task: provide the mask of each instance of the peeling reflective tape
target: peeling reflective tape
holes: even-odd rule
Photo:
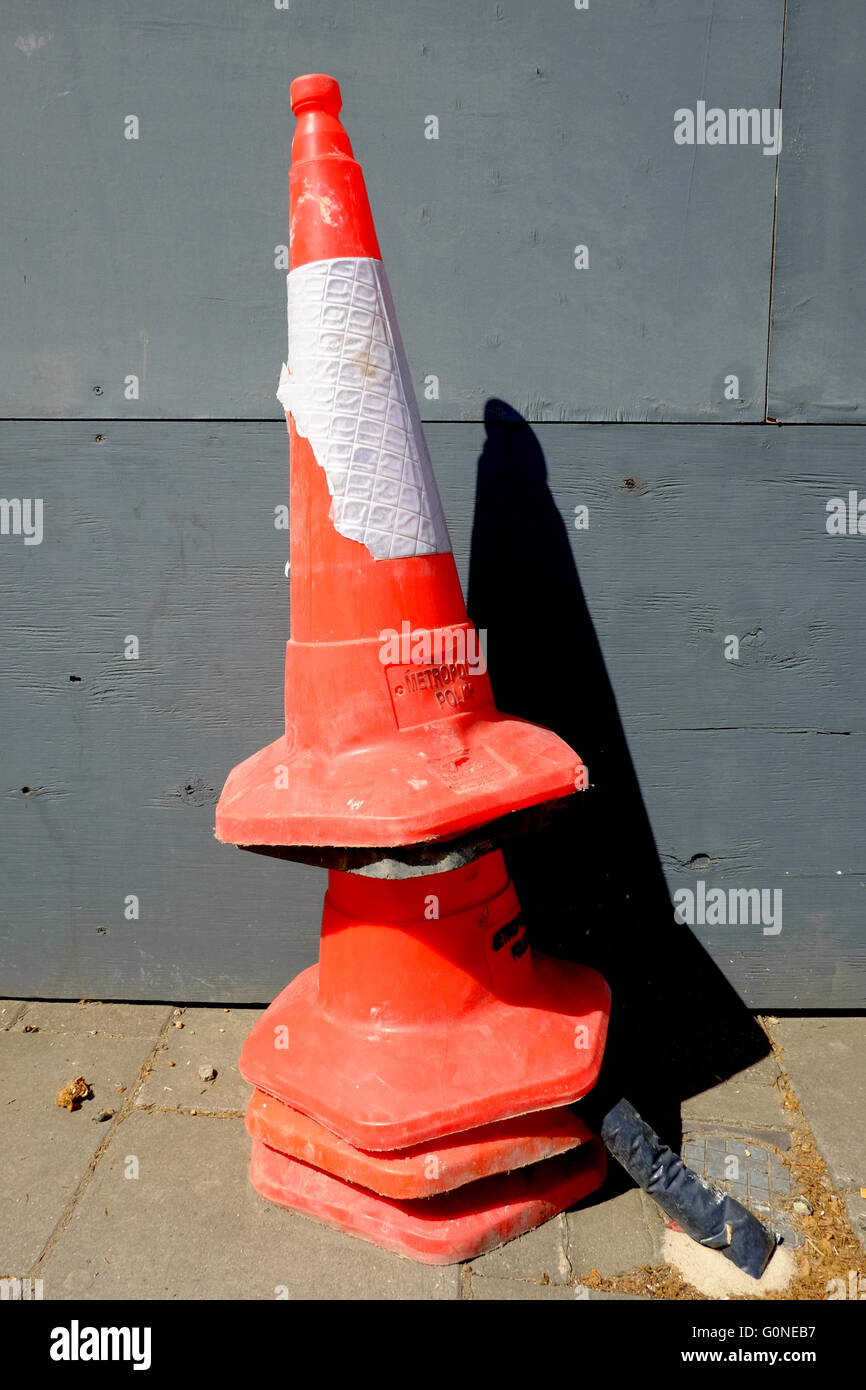
[[[343,258],[310,263],[288,273],[289,360],[283,368],[277,395],[286,411],[292,413],[298,433],[309,440],[318,464],[324,469],[332,499],[330,516],[338,533],[363,543],[377,559],[450,552],[451,546],[383,264],[371,258]]]

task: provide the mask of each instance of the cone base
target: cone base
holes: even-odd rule
[[[499,1173],[516,1170],[577,1148],[594,1137],[583,1121],[569,1107],[560,1107],[453,1135],[428,1144],[380,1154],[354,1148],[313,1119],[256,1089],[246,1111],[246,1127],[252,1138],[283,1155],[294,1158],[374,1193],[401,1201],[432,1196]]]
[[[546,802],[574,795],[583,765],[574,752],[551,731],[492,711],[490,719],[458,719],[446,728],[427,725],[400,731],[389,742],[330,755],[316,749],[297,751],[284,736],[232,769],[215,812],[215,835],[219,841],[243,846],[398,847],[455,837],[504,815]]]
[[[550,1219],[597,1189],[606,1175],[606,1154],[600,1140],[595,1139],[582,1146],[577,1153],[553,1158],[514,1173],[494,1176],[421,1201],[396,1201],[373,1194],[309,1165],[272,1150],[256,1139],[253,1143],[250,1176],[255,1189],[263,1198],[391,1251],[426,1264],[443,1265],[474,1259]]]
[[[535,1111],[573,1103],[594,1087],[600,1069],[610,1008],[609,987],[594,970],[532,952],[534,972],[531,995],[519,1005],[491,996],[459,1016],[416,1026],[391,1028],[324,1014],[318,999],[318,966],[311,967],[292,982],[260,1018],[244,1044],[238,1066],[246,1082],[316,1120],[355,1148],[376,1151],[400,1149]]]
[[[403,845],[371,846],[238,845],[246,852],[369,877],[395,879],[449,871],[483,856],[521,836],[535,834],[568,817],[575,817],[575,837],[581,833],[576,818],[587,804],[582,795],[576,792],[571,796],[544,802],[507,814],[457,836]]]

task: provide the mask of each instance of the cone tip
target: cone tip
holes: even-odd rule
[[[339,114],[342,104],[341,92],[337,80],[327,74],[315,73],[298,77],[290,84],[290,101],[293,114],[298,115],[302,110],[321,109],[335,117]]]

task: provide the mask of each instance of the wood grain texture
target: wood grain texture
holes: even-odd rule
[[[754,147],[677,146],[673,112],[696,101],[773,108],[778,100],[784,0],[681,0],[624,0],[579,11],[567,0],[522,5],[447,1],[421,7],[398,0],[291,0],[291,7],[198,0],[154,10],[133,0],[7,0],[0,18],[0,163],[4,209],[5,331],[0,344],[0,415],[21,418],[280,418],[274,394],[287,343],[284,270],[275,267],[275,248],[287,242],[288,80],[311,69],[333,72],[343,85],[347,127],[364,172],[424,417],[478,421],[487,395],[506,393],[529,419],[761,421],[763,415],[776,161]],[[574,269],[577,245],[588,247],[589,269]],[[123,135],[129,114],[139,121],[138,140]],[[424,138],[430,115],[439,121],[439,139]],[[727,375],[739,378],[734,400],[724,396]],[[139,398],[125,396],[130,375],[139,377]],[[425,395],[425,380],[436,375],[439,397]]]
[[[863,55],[866,42],[866,9],[856,0],[837,0],[829,6],[815,6],[804,0],[788,0],[783,99],[786,127],[779,173],[768,413],[781,421],[861,423],[866,419],[864,384],[864,322],[866,318],[866,279],[863,268],[863,189],[866,182],[866,151],[862,136],[866,114],[866,87],[863,80]]]
[[[615,931],[618,910],[640,898],[641,884],[628,881],[643,807],[669,890],[706,884],[784,890],[783,929],[695,927],[696,937],[749,1003],[763,1007],[860,1007],[863,995],[863,789],[866,749],[862,692],[862,537],[828,536],[825,500],[846,492],[859,466],[858,431],[833,428],[606,426],[439,425],[427,431],[460,569],[477,623],[486,629],[491,673],[501,706],[557,726],[587,760],[593,782],[585,820],[605,842],[591,853],[577,841],[566,931]],[[0,946],[5,994],[242,1002],[266,1000],[315,955],[324,874],[219,846],[213,838],[213,807],[229,768],[279,734],[288,610],[287,535],[274,527],[274,509],[287,499],[287,442],[280,424],[21,422],[0,425],[2,494],[44,499],[43,543],[0,535],[0,639],[3,643]],[[725,637],[740,638],[740,661],[724,660]],[[589,529],[574,529],[574,507],[589,506]],[[140,897],[140,919],[126,921],[123,902]],[[140,638],[139,660],[123,659],[129,635]]]

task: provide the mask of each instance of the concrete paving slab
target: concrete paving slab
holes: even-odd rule
[[[124,1039],[7,1032],[0,1043],[0,1159],[0,1272],[17,1278],[30,1272],[86,1173],[92,1157],[116,1121],[94,1122],[95,1115],[112,1108],[117,1116],[152,1046],[147,1038]],[[56,1105],[57,1091],[81,1074],[92,1087],[94,1098],[86,1101],[73,1113]]]
[[[780,1068],[772,1056],[764,1059],[711,1089],[685,1100],[682,1105],[683,1121],[716,1121],[741,1127],[761,1126],[788,1128],[788,1118],[781,1105],[781,1096],[776,1083]]]
[[[866,1184],[866,1017],[800,1017],[778,1019],[769,1026],[776,1042],[784,1049],[783,1064],[833,1180],[837,1186],[850,1190]]]
[[[726,1152],[742,1153],[744,1149],[732,1148],[732,1136],[735,1141],[745,1147],[757,1143],[784,1153],[790,1150],[792,1146],[791,1130],[785,1130],[749,1125],[735,1121],[725,1124],[718,1122],[690,1119],[683,1122],[684,1142],[703,1146],[705,1139],[721,1143],[720,1132],[726,1136]]]
[[[17,1021],[18,1027],[31,1026],[41,1032],[64,1033],[79,1035],[91,1034],[126,1037],[148,1037],[154,1040],[173,1011],[170,1004],[126,1004],[122,1003],[33,1001],[26,1003],[23,1014]]]
[[[0,1140],[0,1272],[13,1277],[41,1276],[47,1298],[129,1298],[452,1299],[459,1297],[462,1270],[420,1266],[261,1201],[248,1182],[249,1143],[240,1117],[250,1091],[236,1070],[239,1050],[260,1010],[2,1000],[0,1004]],[[634,1299],[586,1289],[580,1282],[593,1269],[608,1277],[669,1258],[689,1282],[712,1296],[761,1295],[764,1285],[729,1286],[730,1263],[700,1249],[666,1225],[656,1205],[634,1189],[606,1201],[577,1208],[476,1261],[462,1278],[465,1297],[485,1301]],[[700,1118],[684,1118],[684,1152],[691,1167],[706,1172],[778,1228],[794,1194],[790,1170],[779,1157],[791,1144],[790,1117],[779,1107],[776,1062],[769,1058],[698,1098]],[[866,1199],[861,1198],[858,1160],[866,1137],[862,1072],[866,1019],[797,1018],[773,1023],[791,1079],[860,1240],[866,1249]],[[74,1114],[55,1106],[56,1091],[77,1075],[84,1075],[96,1093]],[[146,1106],[119,1118],[160,1030],[164,1030],[156,1063],[137,1098]],[[771,1261],[772,1286],[789,1276],[793,1233],[786,1229],[786,1244]],[[198,1079],[199,1066],[213,1066],[218,1074],[211,1084]],[[130,1157],[137,1160],[139,1178],[125,1177]],[[103,1124],[92,1118],[106,1107],[116,1115]]]
[[[501,1277],[483,1276],[473,1274],[469,1288],[469,1297],[471,1301],[574,1301],[575,1289],[562,1284],[545,1285],[524,1280]]]
[[[4,1031],[13,1026],[26,1006],[24,1001],[8,999],[2,999],[0,1002],[0,1031]]]
[[[579,1284],[570,1286],[554,1284],[546,1285],[508,1278],[472,1275],[468,1297],[473,1301],[651,1301],[648,1296],[595,1290]]]
[[[237,1063],[242,1046],[249,1032],[262,1012],[260,1008],[225,1008],[176,1009],[165,1038],[165,1045],[155,1060],[154,1068],[136,1099],[136,1105],[183,1110],[195,1110],[205,1113],[243,1113],[252,1090],[240,1075]],[[210,1082],[199,1079],[200,1067],[214,1067],[216,1078]],[[175,1018],[184,1024],[182,1028],[174,1028]]]
[[[474,1275],[471,1280],[469,1297],[473,1301],[574,1301],[575,1293],[573,1288],[560,1284],[544,1285],[523,1280],[498,1277],[482,1277]]]
[[[266,1202],[253,1189],[248,1179],[249,1140],[241,1119],[134,1111],[122,1121],[67,1226],[41,1269],[46,1299],[265,1300],[423,1300],[456,1299],[459,1286],[459,1267],[432,1268],[406,1260]]]
[[[527,1280],[534,1284],[546,1279],[551,1285],[567,1284],[573,1276],[567,1253],[568,1229],[565,1216],[560,1215],[499,1248],[471,1262],[470,1267],[473,1275],[498,1279]]]
[[[662,1219],[655,1204],[635,1188],[617,1196],[590,1206],[581,1207],[567,1213],[569,1262],[574,1274],[578,1279],[594,1270],[603,1277],[611,1277],[657,1261],[663,1225]]]

